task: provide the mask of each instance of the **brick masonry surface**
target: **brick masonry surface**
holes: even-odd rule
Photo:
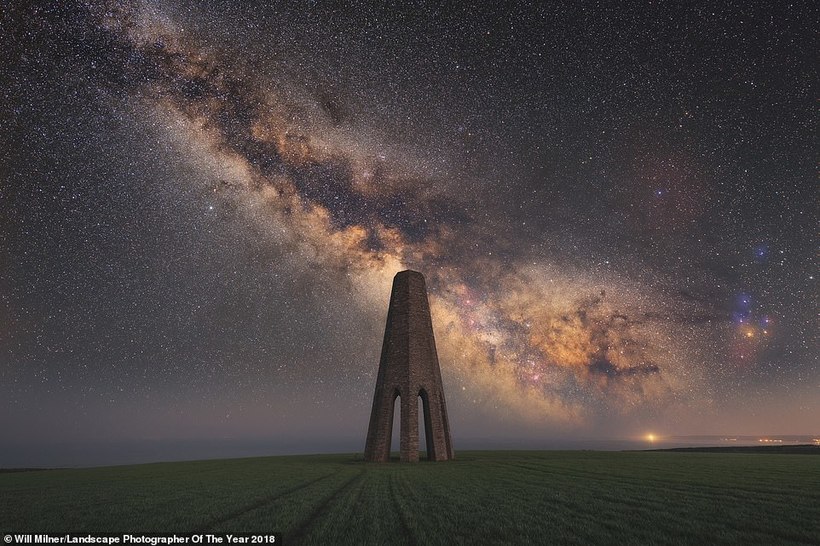
[[[423,415],[429,460],[440,461],[454,458],[444,395],[424,277],[418,272],[409,270],[398,273],[394,278],[365,451],[365,461],[384,462],[389,460],[395,398],[400,396],[400,461],[416,463],[419,459],[419,432],[418,397],[422,397]]]

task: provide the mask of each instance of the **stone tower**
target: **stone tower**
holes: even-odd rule
[[[418,462],[419,436],[418,396],[422,398],[428,459],[438,461],[454,459],[449,426],[424,277],[416,271],[407,270],[398,273],[394,278],[377,380],[365,449],[365,461],[388,462],[390,452],[395,400],[400,396],[400,458],[402,462]]]

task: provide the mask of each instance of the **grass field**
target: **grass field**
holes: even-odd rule
[[[746,453],[559,452],[458,452],[455,462],[410,464],[365,464],[351,455],[331,455],[220,460],[100,468],[0,473],[0,533],[73,531],[90,532],[280,532],[285,544],[508,544],[534,543],[601,544],[820,544],[820,456]]]

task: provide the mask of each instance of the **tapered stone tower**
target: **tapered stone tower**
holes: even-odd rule
[[[365,451],[365,461],[384,462],[389,461],[395,400],[400,396],[400,461],[405,462],[418,462],[419,434],[418,396],[422,399],[428,460],[440,461],[454,458],[449,426],[424,277],[416,271],[407,270],[398,273],[394,278]]]

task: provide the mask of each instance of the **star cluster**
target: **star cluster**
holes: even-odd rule
[[[367,4],[277,3],[273,6],[135,1],[12,5],[2,13],[3,47],[0,176],[0,356],[8,426],[22,439],[37,422],[50,434],[106,436],[157,434],[259,434],[334,430],[357,438],[366,419],[391,279],[397,271],[411,267],[426,275],[455,434],[492,435],[510,427],[534,438],[549,432],[630,431],[647,423],[688,433],[719,426],[758,432],[768,409],[792,397],[795,428],[811,427],[804,402],[818,391],[814,270],[816,215],[813,29],[817,9],[810,6],[604,6],[589,1],[561,7],[525,2],[506,7],[415,5],[389,9]]]

